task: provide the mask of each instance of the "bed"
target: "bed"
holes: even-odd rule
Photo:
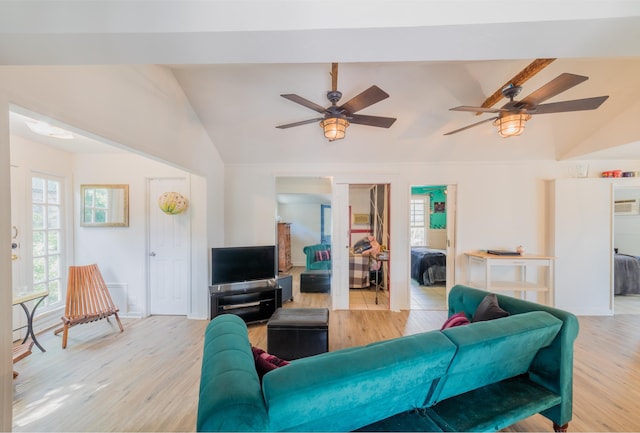
[[[640,260],[638,257],[624,254],[614,254],[614,295],[623,295],[640,294]]]
[[[446,255],[445,250],[436,249],[432,249],[425,247],[412,247],[411,252],[411,278],[416,280],[419,284],[429,286],[438,283],[442,283],[446,282]]]
[[[358,254],[354,254],[349,256],[349,289],[360,289],[369,287],[370,283],[370,267],[369,256]]]

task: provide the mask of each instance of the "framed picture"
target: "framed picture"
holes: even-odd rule
[[[353,224],[356,225],[369,225],[370,223],[370,216],[371,215],[367,214],[354,213],[353,216]]]
[[[129,227],[129,184],[83,184],[81,187],[81,212],[80,225],[83,227]]]
[[[444,213],[445,211],[445,202],[434,202],[434,213]]]

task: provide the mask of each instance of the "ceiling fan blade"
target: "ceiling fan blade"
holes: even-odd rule
[[[445,135],[451,135],[471,128],[479,125],[485,123],[496,120],[499,117],[494,117],[492,118],[484,119],[484,120],[468,125],[464,127],[444,134]]]
[[[295,94],[283,94],[279,95],[286,99],[304,106],[320,113],[324,115],[326,108],[306,99]]]
[[[377,86],[373,85],[358,95],[354,97],[341,106],[340,108],[347,111],[350,114],[352,114],[389,97],[389,95]]]
[[[518,107],[523,106],[526,108],[531,108],[535,107],[546,100],[563,92],[589,79],[588,77],[567,73],[563,73],[538,89],[515,105]]]
[[[532,115],[552,113],[593,110],[598,108],[609,96],[599,96],[601,97],[596,97],[574,100],[539,105],[532,110],[528,110],[527,112]]]
[[[383,117],[377,116],[361,115],[355,114],[347,117],[350,123],[376,127],[389,128],[396,120],[396,118]]]
[[[510,80],[498,89],[484,101],[481,105],[484,108],[492,107],[494,105],[504,97],[502,89],[510,85],[516,86],[520,86],[529,79],[542,70],[542,69],[555,60],[555,58],[548,58],[544,59],[536,59],[527,66]],[[478,111],[478,115],[482,112]]]
[[[455,107],[450,109],[450,111],[457,111],[474,112],[478,112],[479,114],[484,113],[498,113],[502,111],[506,111],[506,110],[498,108],[479,107],[471,106],[458,106],[460,107]]]
[[[288,124],[276,126],[276,128],[283,129],[285,129],[293,127],[321,121],[325,118],[314,118],[316,119],[311,119],[303,121],[296,122]]]

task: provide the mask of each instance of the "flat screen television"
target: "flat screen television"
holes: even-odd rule
[[[211,248],[211,265],[212,285],[225,284],[275,278],[277,273],[276,254],[276,245],[260,246],[226,247]]]

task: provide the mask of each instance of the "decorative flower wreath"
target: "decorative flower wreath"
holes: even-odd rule
[[[158,205],[162,211],[166,214],[171,215],[179,214],[183,212],[187,209],[188,205],[188,200],[183,196],[179,193],[175,192],[164,192],[158,199]]]

